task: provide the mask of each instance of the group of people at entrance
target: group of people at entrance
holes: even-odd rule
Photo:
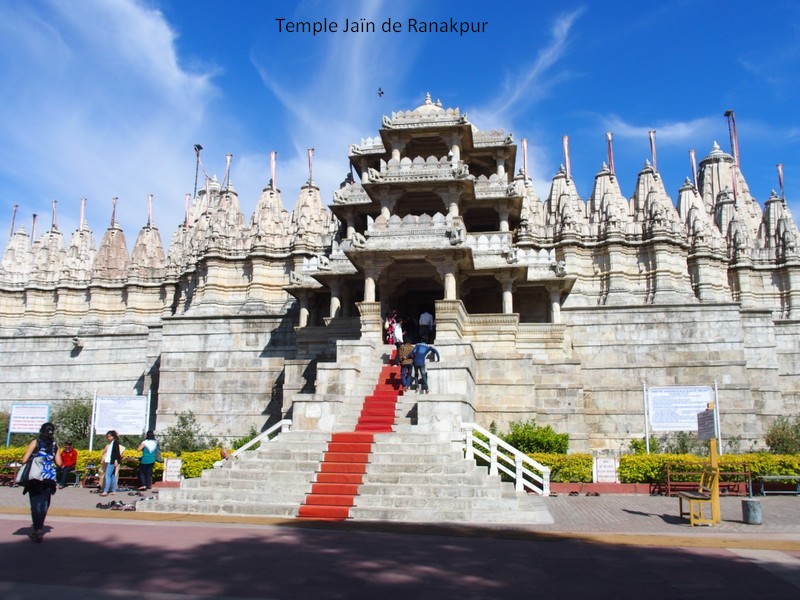
[[[430,343],[432,339],[434,324],[433,316],[426,310],[419,316],[417,331],[416,343],[412,343],[412,336],[411,327],[403,327],[407,320],[397,315],[397,311],[392,309],[387,316],[384,326],[386,343],[395,344],[396,352],[393,362],[401,367],[401,383],[404,391],[410,389],[417,389],[418,393],[429,394],[429,389],[426,362],[429,356],[433,361],[439,361],[440,357],[438,352]]]

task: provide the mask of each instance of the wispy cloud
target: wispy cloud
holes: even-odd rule
[[[319,66],[300,79],[293,73],[281,74],[275,55],[260,56],[251,52],[251,61],[266,88],[277,98],[288,116],[283,133],[291,139],[288,156],[279,156],[278,179],[288,185],[278,184],[284,190],[283,203],[291,210],[296,191],[308,177],[306,148],[314,146],[314,179],[323,191],[326,202],[332,190],[337,188],[347,172],[347,144],[357,142],[367,135],[378,135],[374,130],[363,131],[364,123],[371,124],[378,122],[388,103],[398,101],[392,97],[392,85],[388,82],[402,80],[413,61],[418,42],[410,40],[407,44],[399,45],[388,35],[363,33],[355,35],[335,34],[319,42],[326,47]],[[401,7],[382,2],[364,0],[348,10],[348,14],[376,21],[390,12],[397,18],[407,6]],[[388,91],[384,99],[376,94],[379,86]],[[344,15],[331,14],[331,18],[344,23]]]
[[[602,125],[605,129],[613,132],[615,138],[647,139],[649,130],[656,130],[659,143],[672,144],[683,144],[699,138],[703,139],[709,137],[719,129],[719,117],[702,117],[687,121],[657,122],[646,125],[637,125],[630,123],[615,115],[601,118]]]
[[[191,189],[193,170],[192,142],[207,116],[207,106],[217,96],[211,72],[193,73],[181,67],[175,48],[176,35],[161,13],[136,0],[85,0],[78,5],[55,1],[40,6],[0,4],[0,57],[7,68],[7,91],[0,99],[0,123],[5,139],[0,152],[0,172],[8,202],[21,205],[20,214],[47,206],[52,198],[60,201],[60,228],[67,232],[76,227],[79,197],[88,197],[87,219],[96,233],[102,233],[108,221],[112,196],[119,196],[118,217],[131,238],[146,221],[146,194],[154,193],[156,222],[168,230],[180,221],[183,193]],[[28,196],[18,197],[14,190],[25,190]]]
[[[550,38],[546,46],[540,49],[534,62],[518,72],[508,74],[501,91],[479,114],[491,114],[494,120],[507,121],[517,112],[532,105],[543,97],[558,83],[569,77],[569,71],[563,70],[553,73],[552,69],[564,55],[569,46],[570,34],[574,24],[585,11],[584,7],[559,16],[550,28]]]

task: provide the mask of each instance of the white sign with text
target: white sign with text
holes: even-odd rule
[[[49,420],[50,408],[50,404],[12,404],[9,422],[9,432],[20,433],[39,433],[41,426]]]
[[[715,400],[712,388],[705,386],[690,387],[652,387],[648,389],[649,407],[649,414],[651,430],[655,432],[678,431],[695,431],[697,427],[697,414],[705,410],[709,404]]]
[[[97,396],[95,403],[95,432],[100,435],[110,430],[114,430],[120,435],[138,435],[143,433],[147,426],[148,398],[144,396],[102,397]]]

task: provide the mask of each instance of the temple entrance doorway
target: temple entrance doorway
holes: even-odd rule
[[[410,335],[413,342],[419,341],[419,333],[418,320],[421,313],[425,311],[430,312],[435,317],[435,301],[443,299],[443,290],[440,283],[427,280],[407,280],[397,296],[395,307],[400,315],[404,320],[404,328]],[[429,285],[433,283],[437,284],[434,289]]]

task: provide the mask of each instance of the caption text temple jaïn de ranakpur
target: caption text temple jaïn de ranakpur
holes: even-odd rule
[[[436,346],[443,360],[429,366],[431,395],[409,398],[408,421],[420,427],[456,427],[461,419],[504,428],[511,421],[532,420],[570,434],[570,450],[617,449],[644,433],[643,386],[718,385],[723,437],[762,444],[764,428],[776,417],[800,412],[800,252],[797,229],[784,199],[773,192],[762,205],[753,198],[734,157],[716,146],[700,160],[695,181],[685,180],[674,204],[653,164],[644,164],[631,197],[624,196],[612,168],[603,163],[587,200],[580,197],[568,170],[556,172],[545,198],[538,197],[523,167],[522,152],[507,132],[478,130],[459,109],[446,109],[429,98],[418,108],[385,116],[378,135],[350,147],[351,173],[327,207],[312,179],[300,189],[293,211],[285,210],[279,189],[268,183],[247,223],[233,187],[212,181],[199,191],[165,251],[154,223],[141,228],[131,254],[114,218],[98,246],[84,220],[67,241],[55,222],[36,239],[21,227],[14,231],[0,264],[0,379],[3,411],[18,402],[57,402],[75,396],[151,394],[157,429],[174,425],[176,414],[190,409],[205,427],[219,436],[237,436],[289,416],[295,429],[336,430],[364,379],[371,382],[389,351],[382,338],[382,318],[391,307],[414,319],[426,308],[436,315]]]

